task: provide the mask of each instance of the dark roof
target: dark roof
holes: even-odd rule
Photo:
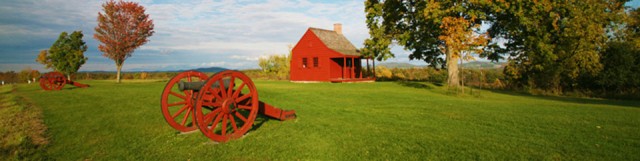
[[[336,32],[332,30],[328,30],[316,28],[309,28],[327,47],[337,52],[344,54],[344,55],[361,56],[360,52],[357,49],[354,45],[341,34],[339,34]]]

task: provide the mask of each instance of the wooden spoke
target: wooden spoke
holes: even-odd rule
[[[184,105],[188,102],[184,101],[179,102],[173,103],[167,105],[168,107],[180,105]]]
[[[205,101],[213,101],[215,97],[215,95],[214,97],[212,93],[211,95],[209,91],[208,93],[203,94],[202,96],[202,100]],[[220,99],[215,99],[218,100]]]
[[[233,89],[235,78],[234,76],[231,76],[230,79],[228,90],[226,93],[228,96],[226,97],[231,97]]]
[[[212,92],[214,96],[217,100],[223,100],[222,96],[219,95],[220,92],[219,91],[218,93],[219,89],[214,89],[213,91],[215,92]]]
[[[210,130],[211,130],[213,134],[215,132],[213,131],[217,125],[219,123],[220,123],[221,120],[220,119],[222,118],[222,114],[218,114],[220,115],[217,115],[216,119],[214,120],[212,125],[211,126]]]
[[[171,91],[168,93],[170,94],[180,98],[184,100],[188,99],[187,98],[185,95],[181,95],[178,93]]]
[[[233,127],[234,132],[238,131],[237,125],[236,124],[235,119],[231,114],[227,114],[230,116],[228,116],[230,121],[231,121],[232,129]]]
[[[191,90],[184,90],[183,93],[188,96],[194,95],[192,94],[195,93]]]
[[[247,121],[247,119],[238,112],[236,110],[235,115],[235,116],[242,120],[242,121],[246,123]]]
[[[186,109],[190,107],[187,105],[185,105],[173,115],[172,114],[172,118],[174,118],[174,119]]]
[[[243,88],[245,85],[245,84],[243,81],[242,84],[238,87],[234,93],[233,92],[232,98],[237,98],[241,92]]]
[[[204,106],[215,107],[219,107],[223,105],[219,102],[203,102],[202,105]]]
[[[221,110],[222,109],[217,109],[213,111],[204,116],[204,121],[205,119],[204,123],[206,124],[213,120]]]
[[[221,131],[223,136],[226,135],[227,123],[227,118],[228,118],[226,114],[224,114],[222,122],[222,131]]]
[[[189,108],[187,111],[187,112],[184,117],[181,123],[181,125],[183,125],[184,126],[186,122],[187,119],[191,113],[192,109],[193,108]]]
[[[238,104],[238,108],[247,110],[251,110],[253,108],[251,106],[239,105]]]
[[[220,90],[222,95],[220,95],[224,98],[228,97],[225,89],[224,88],[224,84],[223,79],[220,79],[219,82],[219,90]]]
[[[247,94],[246,94],[235,100],[237,104],[238,103],[239,103],[245,100],[250,97],[251,97],[251,94],[249,93]]]

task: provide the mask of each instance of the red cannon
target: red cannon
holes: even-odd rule
[[[66,78],[62,73],[58,72],[50,72],[46,73],[40,77],[39,83],[42,89],[47,90],[59,90],[63,88],[65,84],[70,84],[74,86],[82,88],[89,87],[89,85],[85,84],[78,83],[67,79]]]
[[[161,96],[161,108],[164,118],[170,126],[181,132],[188,132],[198,129],[206,136],[212,140],[218,142],[223,142],[241,137],[252,127],[257,114],[261,114],[275,119],[282,120],[294,119],[296,116],[294,110],[283,110],[262,102],[258,98],[258,92],[254,84],[250,78],[241,72],[236,71],[226,70],[209,77],[205,73],[194,71],[188,71],[180,73],[171,79],[166,85]]]

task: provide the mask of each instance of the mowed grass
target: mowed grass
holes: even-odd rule
[[[12,85],[2,85],[0,88],[0,160],[48,160],[43,152],[45,151],[48,141],[45,135],[46,127],[43,122],[41,109],[26,103],[27,101],[22,98],[15,96],[13,92],[14,86]]]
[[[321,83],[311,84],[298,84],[282,81],[255,81],[259,92],[260,100],[284,109],[293,109],[297,111],[297,119],[283,122],[262,117],[257,118],[253,129],[243,138],[219,144],[213,143],[199,132],[188,134],[179,134],[165,122],[160,110],[160,97],[165,81],[114,84],[112,81],[78,81],[92,85],[86,89],[67,87],[60,91],[43,91],[36,85],[22,85],[16,92],[43,109],[44,120],[49,129],[50,144],[47,148],[47,156],[59,160],[526,160],[640,160],[640,102],[522,95],[508,92],[484,91],[472,96],[459,96],[448,94],[443,88],[424,83],[404,82],[352,83],[340,84]]]

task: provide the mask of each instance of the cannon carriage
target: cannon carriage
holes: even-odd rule
[[[66,85],[64,84],[69,84],[80,88],[84,88],[89,87],[89,85],[76,82],[66,79],[66,78],[62,73],[53,71],[55,72],[50,72],[46,73],[40,77],[39,84],[41,88],[47,91],[52,90],[60,90]]]
[[[194,131],[199,129],[203,134],[212,140],[218,142],[223,142],[241,137],[252,127],[256,117],[260,114],[279,120],[287,120],[296,118],[295,110],[283,110],[263,102],[259,101],[257,88],[249,77],[239,71],[226,70],[209,77],[205,73],[194,71],[188,71],[180,73],[171,79],[167,83],[161,96],[161,109],[164,117],[168,124],[175,129],[182,132],[187,132]]]

